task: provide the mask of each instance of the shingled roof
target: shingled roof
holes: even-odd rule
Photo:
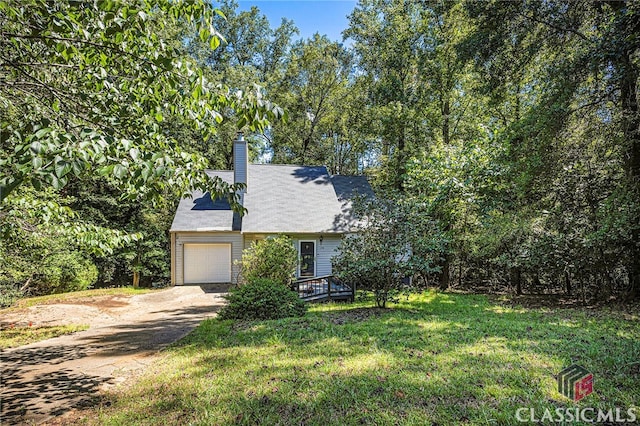
[[[171,229],[172,232],[187,231],[240,231],[244,233],[341,233],[353,231],[356,223],[350,215],[350,201],[357,194],[373,197],[373,192],[366,178],[362,176],[331,176],[325,167],[294,166],[284,165],[249,165],[247,188],[244,198],[244,205],[248,212],[242,219],[234,215],[227,202],[219,200],[212,200],[209,194],[194,193],[192,197],[181,200]],[[233,181],[233,171],[207,171],[210,176],[218,176],[229,183]]]

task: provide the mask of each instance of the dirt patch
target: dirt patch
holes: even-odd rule
[[[126,306],[129,305],[131,297],[119,296],[103,296],[99,297],[89,298],[75,300],[71,300],[64,303],[74,305],[94,306],[100,309],[106,309]]]
[[[368,320],[372,318],[377,318],[383,315],[383,314],[389,310],[375,307],[377,308],[357,308],[344,311],[328,312],[323,315],[326,319],[335,324],[340,325],[351,322],[360,322]]]
[[[0,418],[8,424],[57,424],[55,419],[74,409],[96,404],[102,391],[135,380],[159,355],[159,351],[187,334],[203,320],[214,315],[225,302],[221,293],[208,293],[199,287],[175,287],[167,290],[132,296],[99,296],[53,304],[35,306],[3,314],[2,323],[42,325],[63,324],[86,324],[90,326],[88,330],[4,351],[2,355],[3,367],[3,386],[0,391],[1,407]]]
[[[75,324],[95,325],[113,321],[118,317],[117,313],[113,311],[117,304],[114,304],[110,307],[106,305],[91,305],[91,303],[67,303],[38,305],[23,309],[15,310],[8,313],[4,314],[0,320],[0,328],[6,328],[12,326],[23,326],[31,324],[31,326],[45,326]],[[130,304],[129,303],[118,303],[117,307],[125,307]]]

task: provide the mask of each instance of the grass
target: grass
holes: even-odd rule
[[[183,424],[206,425],[255,424],[316,424],[320,425],[371,424],[459,425],[516,424],[516,409],[529,406],[538,412],[559,407],[631,408],[640,401],[640,318],[608,310],[562,309],[511,307],[483,296],[431,293],[416,295],[388,310],[375,309],[361,303],[314,305],[305,317],[263,322],[204,321],[195,331],[167,351],[166,355],[151,367],[149,374],[133,385],[106,395],[101,406],[82,413],[79,421],[102,424]],[[573,362],[582,365],[595,375],[594,393],[576,404],[557,393],[555,374]]]
[[[124,296],[124,297],[147,293],[155,290],[144,288],[121,287],[113,288],[94,289],[49,295],[24,298],[17,301],[11,307],[0,310],[0,313],[14,310],[23,309],[38,305],[61,303],[81,299],[105,296]]]
[[[70,324],[72,325],[54,326],[30,327],[12,327],[4,329],[0,329],[0,349],[6,349],[29,344],[63,335],[85,330],[90,326],[82,325]]]

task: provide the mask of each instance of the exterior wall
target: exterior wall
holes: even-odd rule
[[[231,243],[232,272],[232,282],[236,283],[239,271],[239,267],[234,264],[236,260],[241,259],[243,246],[243,236],[238,232],[177,232],[172,234],[172,274],[172,285],[180,285],[184,284],[183,256],[184,252],[184,243]]]
[[[293,241],[298,251],[300,241],[315,241],[316,251],[316,271],[315,276],[332,275],[331,258],[335,256],[342,237],[340,234],[322,234],[322,243],[320,243],[320,234],[287,234]],[[244,234],[244,248],[248,248],[251,244],[254,241],[266,238],[270,234]]]

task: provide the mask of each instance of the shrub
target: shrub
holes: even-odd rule
[[[241,282],[246,283],[261,279],[269,279],[287,286],[290,284],[295,275],[297,264],[297,252],[291,239],[283,235],[273,238],[269,238],[252,243],[250,247],[244,250],[241,262],[242,267]]]
[[[35,294],[49,294],[85,290],[96,282],[98,274],[96,266],[89,260],[82,256],[79,252],[72,251],[66,252],[53,253],[46,258],[41,265],[40,272],[34,275],[32,287]]]
[[[23,292],[21,292],[18,285],[10,282],[4,279],[0,275],[0,308],[4,308],[10,306],[23,296]]]
[[[72,291],[85,290],[96,282],[98,274],[96,266],[85,254],[68,246],[64,241],[45,235],[23,240],[24,248],[13,243],[0,248],[0,276],[0,304],[5,305],[11,304],[15,299],[28,295],[35,296]]]
[[[255,279],[233,290],[225,297],[229,303],[219,313],[219,318],[224,319],[262,320],[301,316],[305,314],[307,308],[305,302],[301,300],[295,292],[275,280],[267,279]]]

